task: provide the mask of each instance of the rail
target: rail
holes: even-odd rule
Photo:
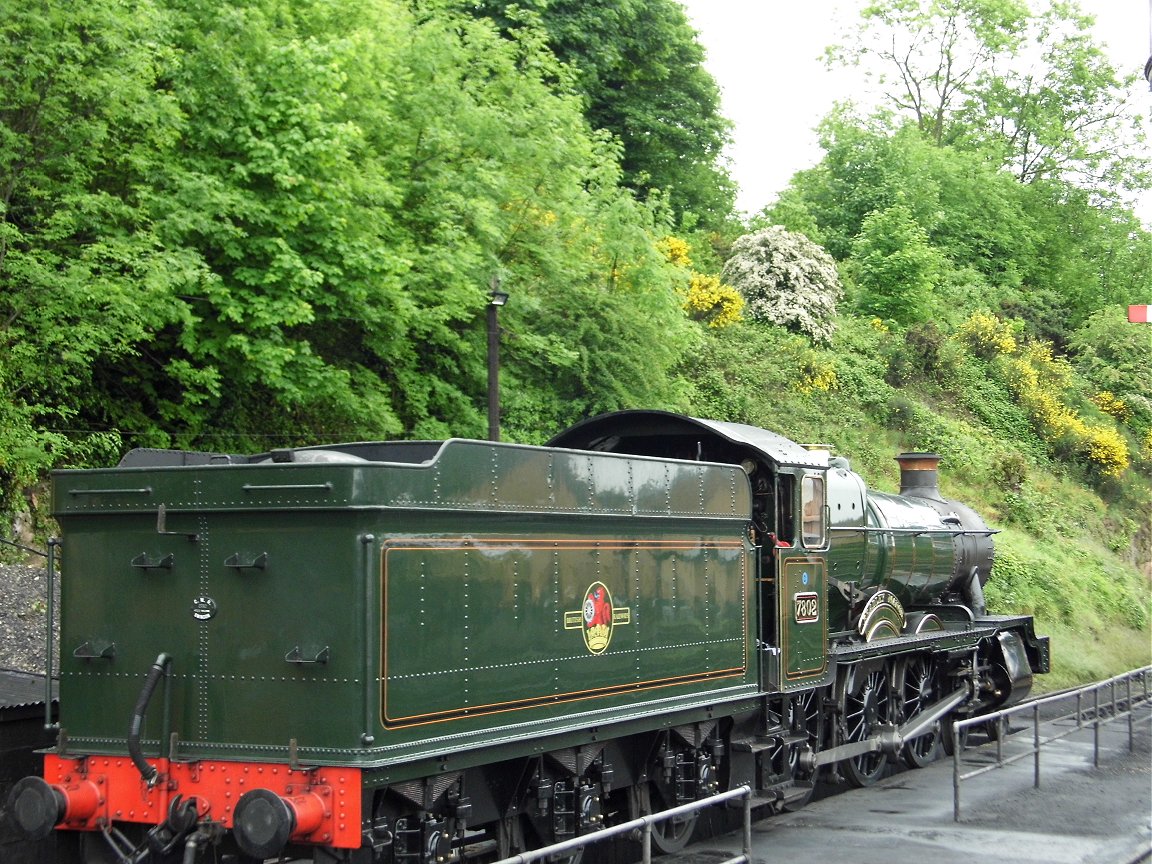
[[[537,849],[529,850],[501,860],[495,864],[526,864],[570,852],[574,852],[588,845],[616,836],[641,831],[643,864],[652,864],[651,841],[653,825],[678,816],[686,815],[712,805],[743,798],[743,853],[716,864],[751,864],[751,816],[752,806],[751,787],[744,785],[734,789],[692,802],[631,820],[627,822]]]
[[[1150,687],[1152,666],[1146,666],[1085,687],[1044,697],[990,714],[955,721],[951,727],[954,801],[954,821],[959,822],[961,817],[960,788],[962,782],[1033,756],[1034,765],[1034,788],[1040,787],[1041,747],[1081,731],[1090,723],[1093,730],[1093,766],[1099,767],[1100,726],[1127,716],[1129,751],[1134,749],[1134,715],[1139,708],[1152,706]],[[996,762],[961,774],[962,737],[965,730],[976,725],[985,726],[996,741]],[[1006,735],[1005,718],[1030,711],[1032,715],[1032,746],[1024,751],[1005,758],[1003,745]],[[1040,708],[1075,700],[1076,710],[1045,720],[1053,724],[1075,719],[1075,726],[1045,738],[1040,735]],[[1100,702],[1102,691],[1109,691],[1105,703]],[[1085,699],[1091,696],[1091,705],[1085,708]],[[1134,683],[1140,688],[1134,694]],[[1118,687],[1124,690],[1118,697]]]

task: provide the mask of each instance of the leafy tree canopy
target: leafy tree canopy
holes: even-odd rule
[[[1148,187],[1150,163],[1137,105],[1128,101],[1135,75],[1123,80],[1088,32],[1093,21],[1073,0],[1055,0],[1035,14],[1023,0],[878,0],[864,8],[858,28],[842,44],[828,49],[829,65],[856,64],[875,85],[885,108],[876,114],[896,127],[909,117],[930,141],[982,151],[1022,181],[1052,180],[1070,182],[1108,196]]]
[[[1058,344],[1091,313],[1110,304],[1126,303],[1152,289],[1152,277],[1146,267],[1150,235],[1124,206],[1108,203],[1080,187],[1058,181],[1022,183],[979,152],[934,144],[910,123],[891,133],[842,109],[827,117],[820,128],[825,156],[819,165],[795,176],[787,193],[766,213],[821,239],[838,261],[860,256],[859,236],[869,215],[902,207],[901,231],[908,229],[907,218],[919,226],[925,241],[942,256],[930,301],[918,312],[958,324],[964,311],[992,303],[1026,321],[1036,335]],[[884,242],[894,247],[908,239],[895,236]],[[871,243],[879,242],[873,223]]]
[[[539,436],[587,414],[631,404],[678,405],[681,389],[670,369],[695,332],[680,307],[679,278],[654,245],[668,227],[621,184],[617,144],[588,128],[579,98],[555,85],[565,74],[536,28],[524,27],[511,38],[449,4],[362,0],[350,4],[263,0],[224,5],[204,0],[124,3],[99,0],[79,8],[2,1],[7,39],[0,41],[0,188],[5,196],[0,214],[0,383],[5,393],[0,478],[6,495],[44,466],[89,458],[99,446],[105,462],[125,444],[251,449],[303,440],[484,434],[484,311],[490,278],[500,275],[514,297],[502,314],[507,427],[520,438]]]
[[[535,13],[548,34],[548,43],[559,59],[573,68],[576,84],[585,101],[586,115],[594,128],[607,130],[621,142],[624,182],[644,198],[657,191],[664,195],[677,217],[691,227],[699,223],[713,228],[722,226],[732,215],[736,190],[721,153],[730,136],[731,123],[721,116],[719,87],[703,65],[704,51],[677,0],[526,0],[514,6],[499,0],[481,0],[470,5],[480,14],[493,18],[504,27],[517,27],[523,19],[525,8]]]

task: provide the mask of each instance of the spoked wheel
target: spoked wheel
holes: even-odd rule
[[[936,662],[931,655],[913,657],[908,661],[905,671],[903,691],[904,722],[912,719],[939,698]],[[907,742],[902,749],[901,755],[907,765],[914,768],[924,767],[938,758],[941,738],[941,725],[938,721],[928,732]]]
[[[842,692],[841,703],[842,743],[855,743],[865,741],[882,725],[891,721],[892,703],[888,678],[884,669],[878,669],[864,673],[853,670]],[[887,757],[880,750],[845,759],[841,764],[843,774],[850,784],[857,787],[870,786],[883,776],[887,767]]]
[[[683,850],[690,840],[696,824],[699,812],[695,811],[689,814],[660,821],[652,825],[652,844],[657,851],[663,854],[671,854]],[[658,786],[652,783],[640,783],[632,789],[631,803],[632,819],[669,809],[673,805],[665,802]]]
[[[785,725],[793,735],[806,735],[806,746],[817,753],[820,749],[823,738],[823,718],[821,690],[810,690],[799,694],[789,700],[786,711]],[[793,787],[792,793],[786,796],[783,806],[786,811],[802,809],[811,799],[814,792],[819,769],[805,770],[800,763],[800,755],[805,745],[792,748],[789,759],[789,765]]]

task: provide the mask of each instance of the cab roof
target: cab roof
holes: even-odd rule
[[[721,462],[740,463],[751,451],[778,465],[818,468],[828,467],[827,452],[812,451],[778,434],[750,425],[695,418],[670,412],[651,410],[624,410],[600,415],[578,423],[551,439],[547,446],[584,450]]]

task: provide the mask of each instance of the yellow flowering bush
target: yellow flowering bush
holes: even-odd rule
[[[718,328],[729,326],[741,320],[745,299],[735,288],[723,283],[718,277],[689,271],[689,281],[683,304],[684,311],[694,320],[707,323],[707,327]],[[690,268],[692,263],[687,242],[674,236],[667,236],[657,242],[657,247],[669,263],[685,269]]]
[[[1116,429],[1097,425],[1087,425],[1083,438],[1085,453],[1090,462],[1097,466],[1105,477],[1118,478],[1130,464],[1129,452],[1126,442]]]
[[[718,277],[692,273],[687,296],[683,305],[690,316],[699,321],[706,321],[709,327],[718,328],[726,327],[739,321],[744,304],[744,298],[732,287],[722,283]]]
[[[1066,361],[1054,357],[1048,343],[1030,343],[1015,356],[1006,359],[1007,379],[1031,417],[1051,441],[1063,439],[1105,477],[1118,478],[1130,465],[1130,456],[1126,442],[1117,429],[1089,423],[1060,401],[1058,394],[1064,393],[1071,381],[1071,371]]]
[[[1101,391],[1092,401],[1103,411],[1113,417],[1122,422],[1127,422],[1131,417],[1131,412],[1126,402],[1109,391]]]
[[[821,360],[811,358],[802,365],[802,375],[799,379],[796,386],[801,393],[808,394],[819,391],[827,392],[833,389],[838,382],[835,368],[831,363]]]
[[[1014,354],[1018,347],[1014,332],[1014,326],[984,311],[976,311],[959,329],[960,335],[974,353],[988,359],[1000,355]]]
[[[687,242],[682,239],[671,235],[658,240],[656,246],[670,264],[691,268],[692,262],[689,255],[689,247]]]

